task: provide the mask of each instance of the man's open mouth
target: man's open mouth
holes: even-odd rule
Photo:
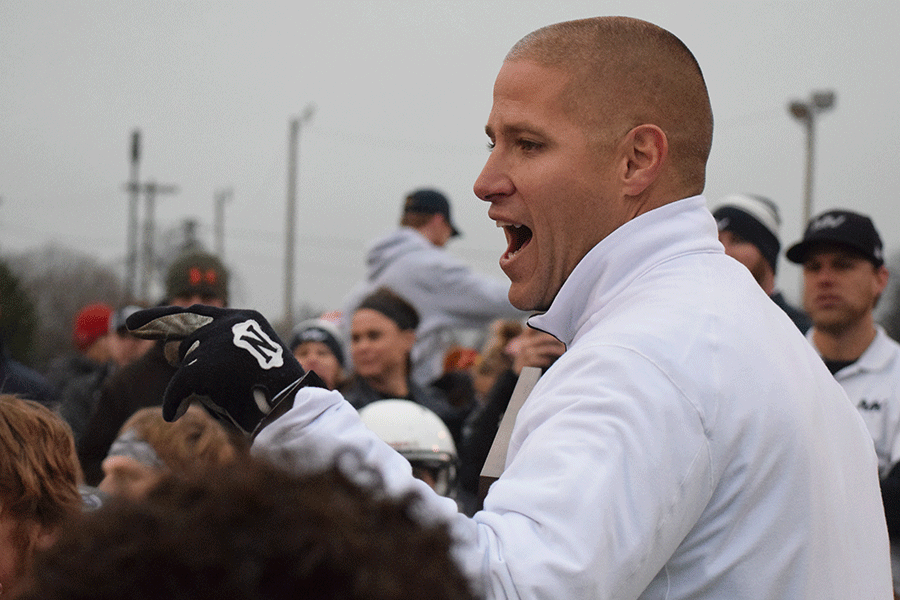
[[[496,226],[502,227],[507,239],[508,246],[504,256],[507,258],[512,258],[523,248],[529,243],[532,238],[532,231],[526,226],[520,224],[516,224],[498,221]]]

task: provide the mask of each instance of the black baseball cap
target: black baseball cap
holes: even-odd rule
[[[811,219],[807,226],[802,240],[790,247],[785,256],[794,263],[802,264],[812,246],[820,243],[835,244],[849,248],[860,253],[877,267],[884,265],[883,246],[882,241],[871,219],[867,216],[847,210],[830,210]]]
[[[460,231],[456,228],[451,219],[449,202],[445,195],[435,190],[429,189],[422,189],[413,192],[406,197],[404,207],[404,212],[410,212],[430,214],[442,214],[451,228],[453,237],[461,235]]]

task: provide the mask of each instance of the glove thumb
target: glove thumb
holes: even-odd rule
[[[164,394],[162,411],[164,420],[168,422],[173,422],[182,416],[194,400],[201,400],[206,397],[195,393],[192,386],[188,384],[190,367],[188,366],[180,369],[173,375],[168,384]]]

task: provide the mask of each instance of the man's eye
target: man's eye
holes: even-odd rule
[[[524,139],[520,139],[517,143],[522,150],[527,152],[532,151],[539,149],[541,145],[538,143],[530,140]]]
[[[493,150],[494,149],[496,145],[493,141],[489,141],[487,144],[487,149],[489,152]]]

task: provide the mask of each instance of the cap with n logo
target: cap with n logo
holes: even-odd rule
[[[867,216],[847,210],[833,210],[818,215],[809,221],[802,240],[787,249],[786,258],[795,263],[802,264],[812,246],[818,244],[835,244],[851,248],[864,256],[877,267],[884,264],[883,246],[882,241],[871,219]]]

